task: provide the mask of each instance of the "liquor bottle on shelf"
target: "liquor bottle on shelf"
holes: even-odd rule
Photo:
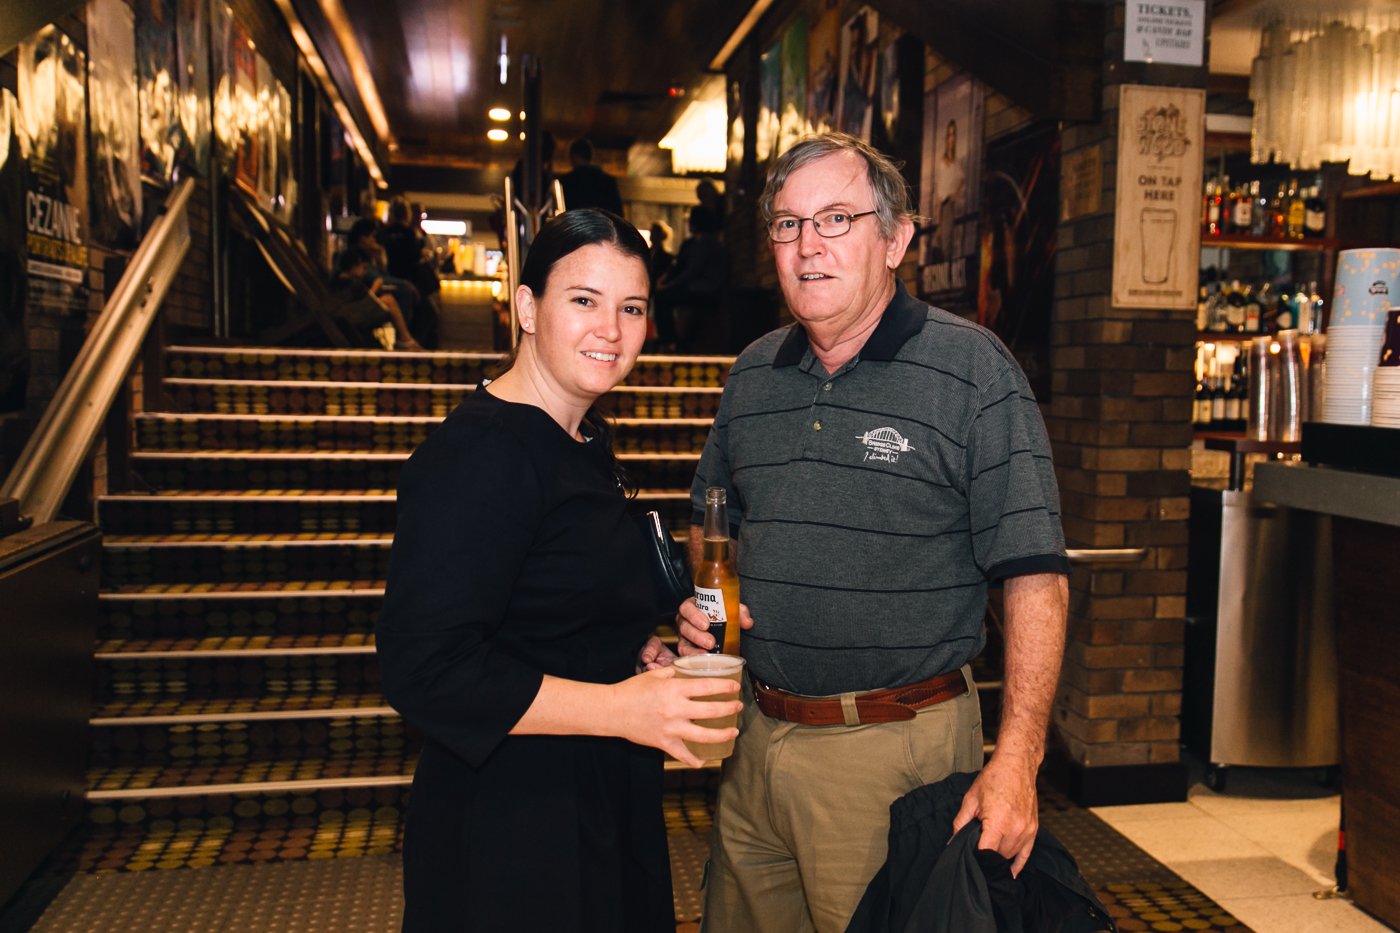
[[[1226,312],[1227,307],[1223,290],[1218,287],[1210,290],[1207,302],[1207,323],[1206,330],[1213,332],[1226,332],[1229,328]]]
[[[1242,184],[1231,193],[1231,212],[1229,230],[1232,234],[1240,234],[1247,235],[1251,232],[1253,202],[1247,184]]]
[[[1209,236],[1220,236],[1223,232],[1223,210],[1224,204],[1223,187],[1229,180],[1213,179],[1208,183],[1205,201],[1206,210],[1205,231]]]
[[[1196,428],[1203,428],[1209,424],[1211,403],[1209,390],[1205,378],[1201,375],[1196,382],[1195,397],[1193,409],[1193,423]]]
[[[1211,308],[1209,288],[1205,285],[1201,285],[1198,290],[1198,300],[1196,312],[1196,328],[1198,332],[1203,332],[1208,329],[1210,322],[1210,312]]]
[[[1223,418],[1221,428],[1231,429],[1239,413],[1239,403],[1235,391],[1235,383],[1232,376],[1226,376],[1226,387],[1224,391]]]
[[[1233,429],[1241,431],[1245,429],[1249,409],[1248,392],[1249,381],[1248,377],[1247,356],[1242,352],[1237,355],[1234,367],[1234,391],[1237,402],[1237,412]]]
[[[1321,197],[1320,185],[1315,185],[1308,190],[1304,203],[1303,233],[1306,238],[1319,238],[1324,236],[1326,228],[1326,203]]]
[[[1234,332],[1243,332],[1245,320],[1245,297],[1241,283],[1237,279],[1231,281],[1224,294],[1227,329]]]
[[[1245,318],[1243,330],[1247,333],[1259,333],[1261,325],[1261,303],[1258,294],[1248,286],[1245,286],[1244,295],[1244,306]]]
[[[1250,184],[1250,194],[1252,202],[1251,227],[1248,232],[1254,236],[1266,236],[1269,230],[1270,222],[1270,206],[1268,196],[1261,191],[1261,182],[1256,179]]]
[[[1217,375],[1212,378],[1211,385],[1211,415],[1210,424],[1212,428],[1218,427],[1220,422],[1224,421],[1225,403],[1225,397],[1224,388],[1221,376]]]
[[[1267,236],[1284,238],[1287,234],[1289,196],[1285,183],[1280,183],[1276,193],[1270,204],[1270,215]]]
[[[1304,226],[1305,212],[1304,199],[1298,187],[1297,178],[1290,180],[1288,192],[1288,200],[1286,226],[1286,236],[1291,239],[1302,239],[1304,235]]]

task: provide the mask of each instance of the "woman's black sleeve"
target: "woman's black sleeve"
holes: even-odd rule
[[[500,649],[494,636],[505,621],[511,595],[542,515],[542,491],[525,449],[499,430],[462,440],[445,427],[430,437],[404,467],[400,480],[397,528],[391,554],[384,607],[376,629],[377,650],[386,700],[409,722],[472,765],[480,765],[522,717],[539,691],[542,673]]]

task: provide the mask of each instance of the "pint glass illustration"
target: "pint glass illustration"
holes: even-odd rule
[[[1174,251],[1178,214],[1175,209],[1144,207],[1140,214],[1142,261],[1142,280],[1149,284],[1162,284],[1168,282],[1172,274],[1174,263]]]

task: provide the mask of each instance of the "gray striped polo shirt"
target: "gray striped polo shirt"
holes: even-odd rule
[[[860,354],[830,377],[815,357],[802,328],[795,324],[763,336],[740,355],[731,372],[692,487],[693,522],[702,523],[705,487],[726,486],[739,547],[740,596],[752,611],[756,626],[743,634],[743,652],[755,677],[780,689],[809,696],[903,686],[958,668],[982,650],[987,584],[1011,575],[1068,571],[1046,428],[1023,373],[1003,344],[987,330],[911,297],[901,285]]]

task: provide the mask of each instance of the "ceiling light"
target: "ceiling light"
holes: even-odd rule
[[[705,101],[694,101],[688,105],[680,118],[659,144],[660,148],[672,150],[672,170],[679,174],[691,171],[722,172],[725,168],[727,152],[726,139],[726,111],[724,99]]]
[[[432,235],[453,236],[461,237],[466,235],[468,229],[465,221],[457,220],[447,220],[425,219],[420,222],[424,233]]]
[[[509,134],[506,130],[499,128],[493,128],[488,131],[487,136],[491,141],[498,142],[503,142],[509,138]]]
[[[501,106],[491,107],[488,113],[490,119],[497,122],[505,122],[510,119],[511,113],[509,109]]]

